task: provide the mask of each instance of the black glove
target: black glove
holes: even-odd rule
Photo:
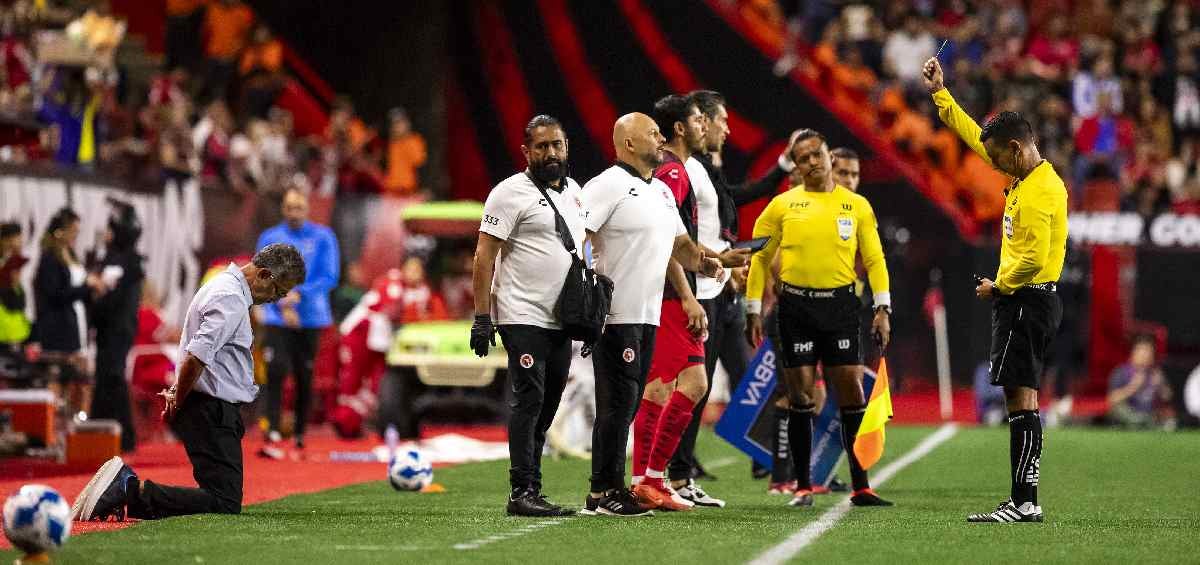
[[[489,349],[488,342],[494,347],[496,344],[492,322],[490,314],[477,314],[474,319],[471,329],[470,338],[470,347],[478,357],[484,357],[488,355]]]

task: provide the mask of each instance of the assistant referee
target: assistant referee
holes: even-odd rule
[[[816,367],[821,362],[827,382],[836,387],[843,427],[843,440],[855,489],[851,499],[856,506],[891,506],[870,488],[867,475],[855,456],[852,448],[866,408],[862,382],[863,371],[859,321],[861,303],[855,293],[855,258],[860,252],[874,293],[875,315],[871,329],[885,347],[890,335],[890,303],[889,280],[874,212],[866,199],[833,181],[831,153],[822,134],[806,128],[796,134],[791,157],[804,184],[775,197],[754,224],[754,238],[771,237],[767,246],[753,257],[747,285],[747,336],[752,346],[758,347],[763,340],[762,296],[769,269],[777,253],[781,256],[778,320],[784,382],[791,408],[788,420],[788,443],[794,447],[812,445]],[[810,467],[811,448],[793,449],[793,464],[797,486],[789,505],[807,507],[813,504]]]
[[[975,290],[979,299],[993,299],[990,372],[991,384],[1004,387],[1010,428],[1011,497],[991,512],[968,515],[968,522],[1042,522],[1043,513],[1037,499],[1043,428],[1038,411],[1038,386],[1048,351],[1062,318],[1062,304],[1056,292],[1056,284],[1062,272],[1067,244],[1067,191],[1064,183],[1050,163],[1040,156],[1030,123],[1016,112],[1002,112],[981,127],[963,111],[944,86],[942,69],[936,58],[930,58],[924,65],[924,79],[942,120],[974,150],[997,169],[1014,179],[1006,189],[1000,264],[995,281],[984,278]]]

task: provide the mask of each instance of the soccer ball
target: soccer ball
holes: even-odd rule
[[[388,465],[388,478],[390,483],[397,491],[416,491],[428,486],[432,483],[433,473],[431,463],[416,450],[410,449],[397,452],[391,458]]]
[[[66,541],[69,536],[71,526],[69,505],[57,491],[47,485],[24,485],[18,492],[8,498],[3,507],[3,529],[6,536],[15,546],[30,554],[52,551],[59,549]]]

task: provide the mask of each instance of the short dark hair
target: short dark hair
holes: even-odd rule
[[[675,138],[674,126],[676,122],[686,123],[692,109],[698,106],[689,97],[671,94],[663,97],[656,101],[653,108],[653,117],[660,131],[669,143]]]
[[[716,115],[718,107],[726,105],[726,99],[721,93],[711,90],[694,90],[686,96],[695,104],[702,114],[711,119]]]
[[[1012,140],[1027,143],[1033,141],[1033,130],[1031,124],[1019,113],[1011,111],[1004,111],[994,117],[984,125],[980,134],[980,142],[984,143],[989,139],[993,138],[1000,142],[1006,143]]]
[[[304,260],[297,248],[290,244],[282,243],[274,243],[264,247],[255,254],[251,261],[255,266],[269,271],[279,279],[283,281],[295,282],[297,284],[302,283],[306,277],[306,268]]]
[[[1131,349],[1141,344],[1148,344],[1156,348],[1158,343],[1156,338],[1153,334],[1141,332],[1134,335],[1131,341]]]
[[[5,222],[0,224],[0,238],[6,238],[21,234],[21,225],[16,222]]]
[[[539,127],[554,127],[562,129],[561,121],[551,116],[544,114],[540,114],[533,117],[527,124],[524,130],[524,143],[527,145],[531,143],[533,130]]]
[[[834,159],[840,159],[859,160],[860,158],[857,152],[852,149],[845,147],[839,147],[831,150],[831,154]]]
[[[817,138],[823,143],[827,144],[827,140],[823,134],[811,128],[805,128],[798,131],[795,143],[797,143],[808,140],[808,139]]]

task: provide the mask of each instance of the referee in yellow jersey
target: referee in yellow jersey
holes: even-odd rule
[[[851,501],[858,506],[891,506],[870,488],[867,475],[853,454],[853,443],[863,418],[866,404],[862,387],[863,362],[859,322],[860,302],[855,293],[855,260],[860,251],[874,292],[875,310],[872,332],[885,346],[890,336],[890,307],[889,280],[874,213],[867,199],[833,182],[830,150],[822,134],[806,128],[797,133],[791,156],[803,185],[775,197],[754,224],[754,238],[771,237],[765,249],[753,256],[747,286],[747,337],[755,348],[763,342],[762,297],[770,266],[778,253],[781,259],[779,297],[777,311],[784,384],[789,401],[788,440],[793,449],[793,466],[797,485],[789,506],[813,506],[810,465],[813,430],[816,365],[822,363],[826,382],[835,388],[840,407],[843,437],[854,489]]]
[[[995,281],[981,278],[975,292],[980,299],[992,300],[992,331],[990,355],[991,384],[1004,387],[1010,428],[1011,497],[993,511],[969,515],[968,522],[1043,522],[1043,513],[1037,499],[1042,438],[1042,427],[1038,407],[1038,386],[1049,348],[1062,318],[1062,304],[1055,290],[1065,259],[1068,227],[1066,186],[1049,162],[1040,156],[1030,123],[1016,112],[1002,112],[981,127],[964,112],[945,88],[942,69],[935,56],[924,64],[924,78],[943,122],[953,129],[972,149],[1000,171],[1014,179],[1006,189],[1000,262]]]

